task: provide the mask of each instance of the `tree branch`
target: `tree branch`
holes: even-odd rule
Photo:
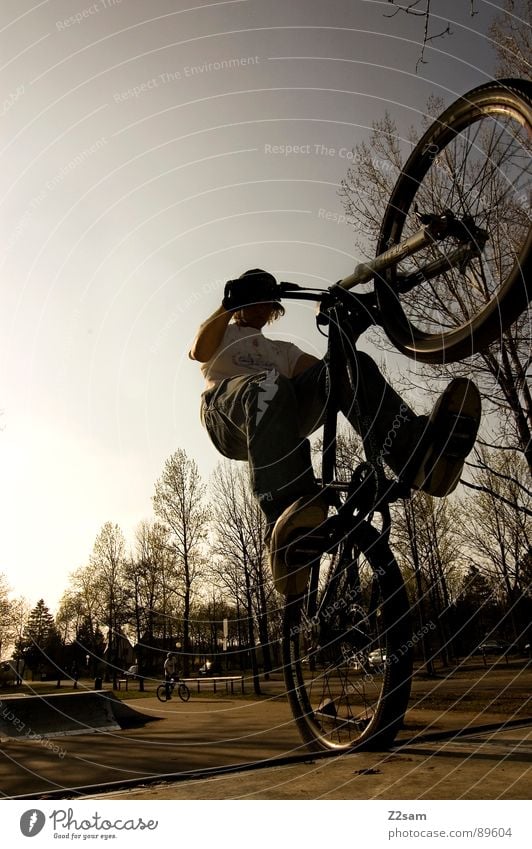
[[[452,34],[449,21],[445,28],[440,32],[429,34],[431,18],[431,0],[426,0],[425,8],[418,8],[423,0],[413,0],[406,6],[397,5],[396,0],[388,0],[388,3],[394,6],[394,11],[388,14],[383,12],[384,17],[392,18],[401,12],[405,14],[424,18],[424,32],[420,56],[416,64],[416,74],[420,64],[426,64],[424,57],[426,47],[429,42]],[[475,8],[475,0],[470,0],[470,17],[474,16],[479,13]]]
[[[427,64],[424,58],[426,45],[433,40],[444,37],[451,34],[450,23],[448,22],[446,27],[439,33],[429,34],[430,21],[431,17],[431,0],[426,0],[426,5],[424,9],[417,8],[422,0],[413,0],[408,6],[397,6],[394,0],[387,1],[396,7],[391,14],[384,14],[385,17],[395,17],[399,12],[424,18],[424,30],[421,51],[416,64],[416,74],[420,64]],[[474,0],[471,0],[472,5]]]
[[[479,438],[477,438],[477,443],[482,446],[487,448],[492,449],[499,451],[507,451],[511,452],[522,453],[520,448],[513,446],[508,446],[497,444],[493,444]]]
[[[494,498],[506,504],[515,510],[515,504],[508,499],[496,493],[491,489],[487,487],[471,483],[461,478],[461,483],[466,487],[474,490],[483,492],[488,494]],[[532,510],[520,505],[520,510],[527,515],[532,517]]]
[[[495,476],[501,479],[512,483],[524,492],[528,496],[532,498],[532,491],[529,490],[513,476],[507,475],[497,471],[492,467],[487,465],[481,460],[479,464],[469,461],[466,465],[471,468],[475,468],[484,471],[488,471]]]

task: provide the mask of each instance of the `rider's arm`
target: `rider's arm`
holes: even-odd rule
[[[210,360],[221,345],[226,330],[232,316],[232,312],[227,310],[221,305],[206,321],[201,324],[189,352],[189,357],[194,360],[201,362],[206,362]]]
[[[294,377],[300,374],[320,361],[319,359],[307,353],[302,353],[298,359],[297,359],[292,376]]]

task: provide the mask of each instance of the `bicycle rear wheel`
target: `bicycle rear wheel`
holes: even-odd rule
[[[345,541],[337,564],[322,563],[321,571],[304,595],[287,599],[284,613],[282,646],[285,681],[290,705],[302,737],[312,750],[352,750],[358,748],[387,748],[393,741],[402,723],[409,699],[412,667],[409,604],[400,570],[387,544],[372,525],[364,523],[356,530],[356,544],[364,557],[353,557],[353,542]]]
[[[169,697],[167,693],[167,688],[165,684],[161,684],[157,687],[156,694],[158,699],[162,702],[166,702],[169,698]]]
[[[183,702],[187,702],[190,697],[190,691],[188,687],[183,683],[178,683],[178,694],[180,698]]]
[[[375,279],[375,288],[385,331],[395,347],[405,354],[425,362],[440,363],[461,360],[487,347],[525,311],[532,296],[532,232],[530,210],[532,187],[532,82],[503,79],[480,86],[455,102],[429,127],[412,152],[395,185],[381,225],[377,254],[389,249],[417,231],[420,225],[415,212],[441,214],[449,210],[465,224],[465,232],[434,242]],[[477,254],[457,263],[457,247],[468,242]]]

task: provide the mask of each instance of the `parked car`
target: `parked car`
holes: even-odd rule
[[[9,661],[5,661],[0,663],[0,686],[6,686],[10,684],[16,684],[18,679],[16,668]]]
[[[198,669],[198,674],[202,676],[208,676],[220,673],[221,669],[220,665],[217,661],[213,661],[206,659],[203,665]]]
[[[475,651],[475,653],[490,654],[500,654],[507,653],[511,649],[511,645],[506,642],[498,640],[487,640],[479,645]]]
[[[368,662],[370,666],[376,669],[382,668],[385,664],[387,655],[385,649],[379,648],[372,651],[368,654]]]
[[[349,657],[345,659],[350,669],[354,672],[364,672],[364,665],[363,658],[360,653],[355,652]],[[307,666],[308,664],[308,658],[307,660]],[[305,659],[302,660],[305,662]]]

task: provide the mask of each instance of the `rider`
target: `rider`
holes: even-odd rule
[[[287,564],[282,553],[290,537],[314,530],[326,519],[328,507],[317,488],[311,462],[310,443],[306,437],[322,425],[328,387],[325,363],[290,342],[268,339],[261,328],[284,315],[274,276],[260,269],[251,269],[226,285],[222,305],[201,324],[188,356],[199,362],[206,382],[201,405],[201,419],[216,449],[227,458],[249,461],[252,490],[266,517],[272,567],[277,590],[290,594],[293,590],[288,581],[293,565]],[[358,433],[369,428],[383,460],[409,485],[441,498],[454,490],[458,483],[466,457],[473,447],[480,420],[480,398],[476,385],[464,378],[453,379],[438,400],[430,416],[417,416],[386,381],[373,360],[365,353],[357,352],[356,385],[365,384],[364,421],[360,421],[347,371],[341,371],[336,405]]]
[[[164,664],[164,671],[166,686],[166,694],[168,699],[171,694],[171,683],[179,678],[177,658],[175,654],[171,652],[168,652]]]

